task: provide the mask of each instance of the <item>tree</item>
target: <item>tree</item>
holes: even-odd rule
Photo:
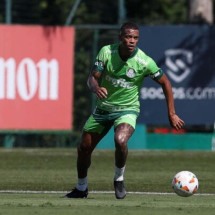
[[[186,24],[187,22],[187,0],[179,0],[181,1],[173,0],[152,0],[148,1],[134,0],[127,0],[126,3],[127,17],[128,19],[132,19],[139,23],[139,24],[150,25],[172,24]]]
[[[201,24],[212,24],[213,22],[213,0],[190,0],[189,3],[189,19],[190,23]]]

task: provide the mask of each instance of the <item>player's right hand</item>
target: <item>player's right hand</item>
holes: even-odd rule
[[[96,93],[97,98],[102,99],[107,98],[108,92],[107,94],[107,89],[103,87],[98,87],[100,88],[97,88],[95,93]]]

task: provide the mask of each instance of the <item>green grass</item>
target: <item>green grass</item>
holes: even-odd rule
[[[0,208],[1,208],[0,214],[9,215],[15,214],[17,215],[50,214],[60,214],[64,215],[70,214],[83,215],[106,214],[110,215],[119,214],[131,214],[140,215],[144,214],[163,215],[175,215],[173,214],[182,215],[186,214],[205,215],[214,214],[215,206],[215,196],[200,196],[198,195],[187,198],[179,197],[175,195],[142,195],[128,194],[124,200],[115,200],[112,194],[90,194],[88,199],[69,199],[61,198],[61,194],[1,194]]]
[[[76,171],[76,150],[72,149],[20,149],[0,149],[0,194],[1,198],[0,205],[0,214],[9,215],[20,214],[24,215],[39,214],[98,214],[139,214],[168,215],[180,214],[201,215],[214,214],[215,204],[215,187],[214,183],[215,161],[215,152],[187,151],[129,151],[128,161],[126,166],[125,181],[128,193],[127,197],[123,200],[116,200],[113,193],[95,193],[91,191],[113,191],[113,187],[112,183],[114,167],[114,151],[95,151],[92,158],[92,164],[89,171],[89,199],[66,199],[61,197],[75,185],[77,176]],[[195,173],[198,177],[200,186],[197,195],[186,198],[180,197],[172,193],[171,182],[174,175],[180,170],[189,170]],[[27,191],[58,191],[58,193],[39,193],[35,194],[29,193],[15,193],[20,190]],[[132,194],[133,191],[147,192],[170,193],[165,195],[157,194]],[[10,193],[3,192],[5,190],[14,190]]]

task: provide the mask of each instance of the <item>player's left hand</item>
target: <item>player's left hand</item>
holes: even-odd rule
[[[169,114],[169,119],[171,126],[177,130],[180,130],[185,124],[183,120],[178,117],[178,115],[174,114],[170,115]]]

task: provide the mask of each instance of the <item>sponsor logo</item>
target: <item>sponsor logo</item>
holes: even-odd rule
[[[171,79],[177,83],[181,82],[188,77],[191,71],[190,66],[192,64],[193,60],[193,53],[190,51],[182,49],[170,49],[165,51],[165,57],[166,55],[165,63],[167,67],[167,73]]]
[[[133,87],[133,84],[129,82],[128,83],[125,79],[121,78],[119,79],[113,78],[108,75],[106,75],[105,79],[109,82],[115,87],[120,87],[129,89]]]
[[[18,62],[13,58],[8,58],[6,61],[4,58],[0,58],[0,99],[15,100],[19,96],[22,100],[29,101],[37,96],[39,100],[57,100],[59,95],[59,64],[57,60],[53,59],[49,61],[46,59],[41,59],[37,62],[35,62],[30,58],[25,58]]]
[[[174,99],[182,100],[186,99],[189,100],[206,100],[215,99],[215,88],[211,87],[201,88],[200,87],[196,88],[182,88],[184,87],[174,88],[173,86],[173,91]],[[157,88],[151,87],[149,88],[141,88],[140,95],[142,100],[148,99],[152,100],[157,99],[161,99],[159,100],[165,99],[165,97],[162,88]]]

